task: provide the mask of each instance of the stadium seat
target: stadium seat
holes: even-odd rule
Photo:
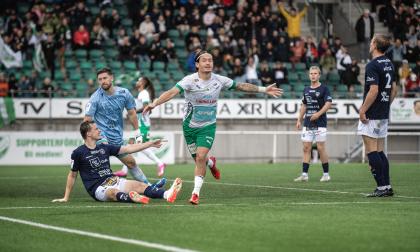
[[[299,76],[298,74],[294,72],[290,72],[288,75],[288,78],[289,82],[295,82],[299,80]]]
[[[103,62],[96,62],[95,65],[95,69],[98,70],[102,68],[107,67],[107,64]]]
[[[55,81],[63,81],[65,78],[64,74],[60,71],[58,70],[55,71],[55,75],[54,78],[55,76]]]
[[[121,23],[126,29],[128,29],[132,28],[133,24],[133,22],[130,18],[126,18],[122,20]]]
[[[283,62],[284,67],[289,71],[293,70],[292,69],[292,64],[289,62],[285,62],[284,64]]]
[[[89,56],[90,54],[90,59],[94,60],[98,60],[103,56],[103,52],[102,50],[94,49],[90,51]]]
[[[71,80],[73,83],[78,82],[82,79],[82,77],[80,73],[76,71],[72,72],[69,75],[70,82]]]
[[[364,87],[363,86],[359,84],[355,84],[354,87],[354,91],[357,93],[363,93],[364,90],[363,89]]]
[[[93,16],[97,16],[100,12],[100,8],[96,6],[93,6],[89,8],[90,11]]]
[[[305,87],[305,85],[301,83],[299,83],[295,85],[294,84],[293,88],[296,94],[297,93],[299,95],[301,95],[302,94]]]
[[[30,60],[24,60],[23,63],[23,68],[26,69],[32,69],[33,67],[32,61]]]
[[[301,62],[297,63],[295,65],[295,70],[298,71],[303,72],[301,71],[306,71],[306,64]]]
[[[114,71],[120,71],[122,67],[122,65],[120,61],[111,60],[109,64],[110,68]]]
[[[86,59],[87,57],[87,50],[81,49],[79,49],[74,52],[74,53],[77,59],[79,60]]]
[[[164,69],[164,62],[159,61],[155,61],[157,62],[154,62],[153,67],[154,71],[163,71]]]
[[[340,77],[338,73],[334,72],[330,72],[328,75],[328,80],[332,82],[338,82],[340,81]]]
[[[290,93],[292,89],[291,86],[292,85],[286,84],[282,84],[281,83],[280,88],[283,89],[283,92],[288,93]]]
[[[65,66],[67,70],[72,70],[76,68],[77,66],[77,62],[73,60],[68,60],[65,62]]]
[[[80,69],[83,71],[88,71],[92,70],[92,63],[89,61],[84,61],[80,62]]]
[[[64,54],[65,59],[69,60],[67,59],[72,59],[73,55],[73,51],[69,49],[66,49],[64,53]]]
[[[124,67],[126,71],[132,71],[137,70],[137,67],[134,61],[125,61],[123,64]]]
[[[109,59],[116,59],[114,58],[118,57],[119,53],[118,50],[110,48],[111,49],[106,49],[104,53],[105,57]]]
[[[170,29],[168,32],[168,36],[173,40],[174,40],[180,37],[179,31],[176,29]]]

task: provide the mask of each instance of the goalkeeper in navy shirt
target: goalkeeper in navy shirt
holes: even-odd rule
[[[384,151],[384,143],[387,136],[390,106],[397,93],[395,81],[395,71],[391,60],[384,55],[390,45],[389,39],[385,36],[376,34],[371,40],[369,52],[372,56],[372,60],[366,65],[365,78],[365,84],[363,102],[359,112],[359,117],[358,134],[362,136],[372,174],[376,182],[377,186],[373,193],[366,196],[370,197],[380,197],[393,196],[394,193],[390,183],[389,168],[389,163]]]
[[[327,134],[327,118],[326,114],[332,103],[332,98],[329,90],[327,86],[319,82],[321,72],[319,66],[312,66],[309,70],[309,77],[312,84],[304,89],[302,103],[296,125],[298,130],[302,129],[301,139],[303,143],[303,151],[302,174],[293,181],[298,182],[305,182],[309,180],[308,172],[310,159],[311,157],[312,143],[316,142],[318,152],[319,152],[323,170],[323,175],[320,180],[322,182],[326,182],[330,181],[328,157],[325,145]],[[303,123],[303,129],[302,126],[302,121]]]
[[[150,147],[155,147],[159,148],[161,145],[161,140],[155,140],[150,142],[133,144],[132,145],[122,146],[109,144],[97,143],[101,136],[101,132],[93,121],[85,121],[80,126],[80,132],[84,140],[84,144],[75,149],[71,156],[71,170],[67,177],[67,182],[64,197],[60,199],[53,200],[53,202],[68,202],[78,173],[80,173],[81,178],[86,189],[90,196],[98,201],[109,201],[130,202],[146,204],[149,202],[149,198],[163,198],[172,204],[176,199],[177,195],[182,187],[182,179],[176,178],[170,189],[166,191],[157,187],[151,186],[143,182],[121,178],[113,175],[110,165],[109,157],[120,155],[126,153],[132,153],[140,151]]]

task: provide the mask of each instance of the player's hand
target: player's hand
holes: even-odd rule
[[[271,96],[276,98],[282,95],[283,94],[283,90],[279,88],[276,87],[276,83],[274,83],[267,86],[266,90],[266,94],[270,95]]]
[[[151,110],[155,108],[156,107],[152,104],[154,103],[151,103],[147,105],[143,110],[142,114],[144,115],[151,111]]]
[[[64,203],[68,202],[68,199],[64,198],[59,198],[61,199],[53,199],[52,202],[55,203]]]
[[[320,116],[318,113],[314,113],[310,118],[311,123],[312,121],[316,121]]]
[[[359,111],[359,117],[360,121],[364,124],[367,124],[369,120],[368,118],[367,120],[366,114],[367,113],[365,113],[361,111],[360,113]]]
[[[166,142],[166,140],[162,139],[156,139],[154,140],[151,141],[151,144],[152,142],[151,147],[160,148],[162,146],[163,142]]]
[[[301,121],[299,120],[298,119],[296,123],[296,127],[299,131],[301,128]]]

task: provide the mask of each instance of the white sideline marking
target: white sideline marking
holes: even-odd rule
[[[89,232],[80,230],[61,227],[55,226],[29,221],[1,216],[0,215],[0,220],[16,223],[32,226],[40,228],[58,231],[68,233],[91,237],[101,239],[114,241],[124,243],[142,246],[145,247],[157,249],[165,251],[180,252],[196,252],[193,250],[186,249],[170,246],[139,240],[130,239],[97,233]]]
[[[358,204],[419,204],[420,202],[416,201],[353,201],[348,201],[346,202],[277,202],[279,203],[274,202],[246,204],[247,203],[227,204],[218,203],[212,204],[213,203],[205,204],[201,204],[198,206],[203,207],[228,206],[245,206],[243,207],[252,206],[280,206],[278,207],[289,205],[335,205]],[[108,206],[109,205],[92,205],[90,206],[43,206],[35,207],[31,206],[11,207],[0,207],[0,210],[21,210],[44,209],[71,209],[98,208],[138,208],[137,205]],[[191,204],[187,204],[181,205],[182,204],[174,205],[153,205],[141,206],[141,208],[151,208],[166,207],[164,208],[173,207],[187,207],[192,208]]]

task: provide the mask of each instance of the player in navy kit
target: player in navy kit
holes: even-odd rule
[[[376,34],[372,39],[370,45],[370,52],[373,60],[366,65],[364,94],[363,103],[359,111],[359,117],[358,134],[362,135],[372,174],[378,186],[373,193],[368,195],[368,197],[376,197],[393,196],[394,192],[390,185],[389,166],[388,160],[384,152],[384,141],[387,136],[388,124],[390,105],[396,96],[397,92],[394,76],[395,72],[394,67],[390,59],[384,55],[390,45],[389,39],[383,35]]]
[[[182,179],[176,178],[170,189],[166,191],[157,187],[151,186],[143,182],[121,178],[114,176],[110,167],[109,157],[120,155],[126,153],[134,153],[150,147],[161,147],[161,139],[150,142],[140,143],[124,146],[108,144],[96,143],[101,137],[101,132],[94,122],[86,121],[81,124],[80,128],[80,132],[84,140],[84,144],[75,149],[71,156],[71,170],[68,174],[64,198],[52,200],[55,202],[67,202],[69,198],[79,171],[85,187],[90,196],[98,201],[108,201],[131,202],[147,204],[150,198],[163,198],[172,204],[176,199],[177,195],[182,187]]]
[[[293,181],[298,182],[305,182],[309,180],[308,172],[311,155],[312,143],[315,141],[317,145],[317,149],[320,155],[323,169],[323,175],[320,180],[322,182],[326,182],[330,181],[328,158],[325,146],[325,144],[327,133],[327,118],[326,113],[331,106],[332,100],[329,89],[326,85],[320,83],[319,81],[321,73],[320,68],[316,66],[312,66],[309,70],[309,77],[311,81],[311,86],[304,89],[302,103],[296,125],[297,129],[301,129],[302,123],[303,120],[303,126],[301,138],[303,145],[303,153],[302,174]]]

